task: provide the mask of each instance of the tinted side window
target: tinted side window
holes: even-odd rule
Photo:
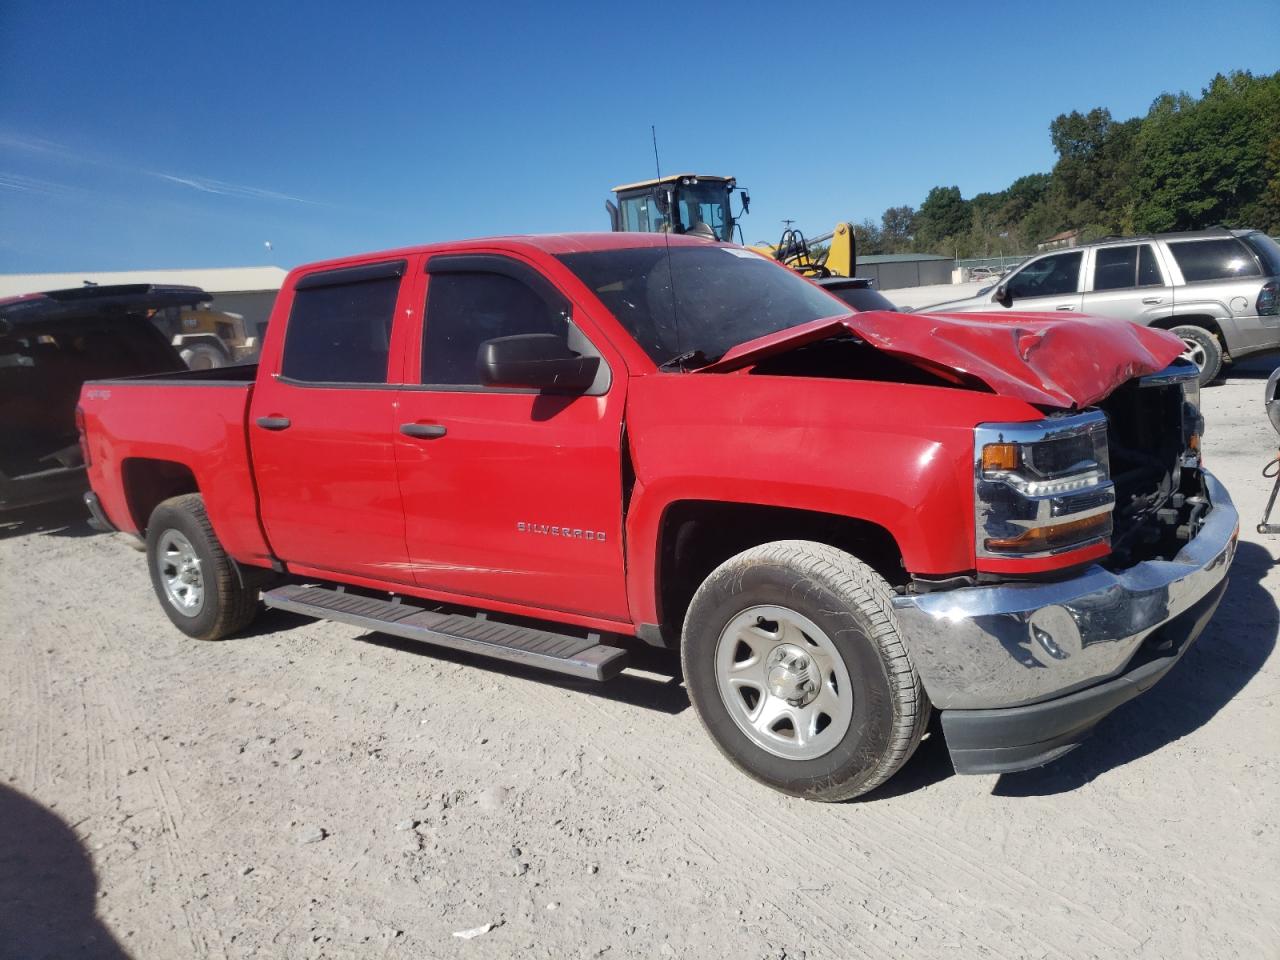
[[[1099,248],[1096,254],[1094,281],[1094,291],[1129,288],[1134,286],[1137,267],[1138,246]]]
[[[1046,257],[1030,264],[1010,280],[1007,289],[1015,299],[1044,296],[1057,296],[1077,292],[1079,288],[1079,274],[1083,255],[1082,251]]]
[[[305,382],[382,384],[387,382],[387,366],[394,310],[400,282],[399,276],[387,276],[374,279],[296,289],[287,327],[282,366],[283,376]]]
[[[515,278],[499,273],[432,273],[428,282],[422,364],[422,383],[437,385],[480,385],[477,357],[481,343],[492,338],[531,333],[551,333],[568,338],[568,304],[552,304],[539,293]]]
[[[1169,243],[1169,247],[1187,282],[1225,279],[1261,275],[1256,261],[1247,248],[1234,238]]]
[[[1253,250],[1265,267],[1267,274],[1274,277],[1280,275],[1280,245],[1273,239],[1262,233],[1252,233],[1243,237],[1242,241]]]

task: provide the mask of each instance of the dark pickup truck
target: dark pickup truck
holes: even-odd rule
[[[205,291],[192,287],[138,284],[67,289],[0,300],[0,513],[53,501],[79,497],[88,487],[74,415],[82,384],[87,380],[185,369],[181,356],[148,319],[156,310],[192,305],[212,299]]]
[[[1003,772],[1043,764],[1077,745],[1103,716],[1165,674],[1203,629],[1224,591],[1239,525],[1227,491],[1200,465],[1197,375],[1176,336],[1117,320],[1082,318],[1065,324],[1029,314],[935,316],[851,308],[788,269],[741,247],[683,237],[620,233],[496,239],[411,248],[301,267],[290,274],[277,300],[258,366],[87,383],[80,399],[97,523],[144,535],[154,590],[169,618],[189,636],[213,640],[246,627],[264,601],[274,607],[601,681],[617,674],[637,642],[679,649],[689,697],[718,746],[740,769],[782,791],[825,801],[856,796],[883,782],[910,757],[936,708],[958,771]]]

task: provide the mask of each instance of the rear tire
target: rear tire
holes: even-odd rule
[[[259,590],[269,574],[256,568],[239,567],[225,552],[214,533],[200,494],[187,494],[163,501],[152,513],[146,532],[146,556],[154,590],[169,619],[186,635],[201,640],[221,639],[246,627],[258,614]]]
[[[1202,387],[1210,384],[1219,376],[1223,362],[1223,348],[1217,336],[1205,328],[1195,325],[1182,325],[1171,328],[1171,332],[1182,339],[1186,348],[1183,357],[1196,364],[1200,371],[1199,383]]]
[[[840,801],[864,794],[883,783],[908,760],[924,734],[932,708],[905,648],[892,608],[890,587],[874,570],[849,554],[818,542],[780,541],[749,549],[719,566],[696,591],[685,620],[682,649],[685,683],[697,712],[722,753],[748,775],[784,793],[820,801]]]

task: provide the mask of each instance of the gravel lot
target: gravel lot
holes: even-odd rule
[[[607,687],[550,678],[276,612],[262,617],[249,636],[201,645],[172,630],[151,593],[142,558],[122,537],[93,535],[75,509],[46,510],[0,530],[0,955],[19,957],[810,957],[1280,957],[1280,739],[1275,556],[1280,540],[1254,534],[1269,485],[1258,473],[1277,445],[1259,400],[1270,363],[1252,363],[1205,393],[1207,461],[1230,488],[1244,518],[1239,554],[1222,608],[1201,641],[1157,688],[1109,717],[1092,742],[1047,769],[1011,776],[955,777],[936,732],[889,785],[861,802],[826,806],[780,797],[733,771],[703,734],[668,657],[654,656]]]

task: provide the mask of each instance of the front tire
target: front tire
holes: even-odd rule
[[[200,640],[217,640],[241,630],[254,619],[258,611],[259,588],[263,580],[262,572],[251,568],[238,568],[216,539],[200,494],[187,494],[163,501],[152,513],[146,532],[146,556],[154,590],[169,619],[186,635]]]
[[[1194,363],[1200,371],[1199,382],[1200,386],[1207,386],[1219,376],[1223,362],[1223,347],[1216,335],[1202,327],[1188,324],[1171,328],[1171,332],[1181,338],[1186,348],[1182,356]]]
[[[778,541],[749,549],[719,566],[696,591],[685,620],[682,649],[685,682],[696,711],[723,754],[748,775],[784,793],[821,801],[837,801],[859,796],[882,784],[908,760],[925,732],[931,707],[905,648],[892,608],[890,587],[875,571],[846,552],[812,541]]]

